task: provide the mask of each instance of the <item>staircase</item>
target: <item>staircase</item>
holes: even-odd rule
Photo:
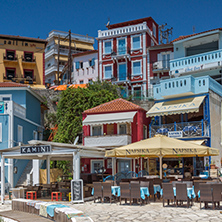
[[[30,173],[32,169],[32,160],[30,160],[27,165],[21,176],[18,181],[16,186],[26,186],[27,184],[27,174],[31,174]]]

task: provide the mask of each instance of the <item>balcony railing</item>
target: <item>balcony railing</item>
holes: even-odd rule
[[[35,63],[36,62],[36,58],[34,55],[33,57],[29,56],[22,56],[22,61],[24,62],[31,63]]]
[[[3,57],[5,61],[18,61],[18,55],[14,54],[15,55],[9,54],[5,53],[7,54],[3,53]]]
[[[5,74],[3,74],[4,76],[4,82],[12,81],[13,82],[25,84],[36,84],[36,77],[34,76],[33,78],[29,77],[29,76],[25,78],[23,77],[17,77],[20,75],[16,74],[14,76],[10,77],[5,76]]]
[[[112,57],[119,56],[117,57],[122,56],[130,55],[130,48],[128,47],[123,47],[121,48],[116,51],[112,51],[111,54]]]
[[[150,125],[149,131],[150,135],[150,137],[154,137],[155,135],[160,134],[167,136],[168,136],[168,133],[174,131],[180,132],[180,135],[182,135],[182,137],[209,137],[209,127],[207,123],[207,122],[203,121],[187,122],[176,123],[157,125]]]
[[[208,69],[214,67],[222,66],[222,51],[221,49],[219,50],[213,51],[196,55],[190,56],[172,60],[170,62],[170,69],[171,73],[169,74],[179,74],[189,72],[193,72],[198,71],[204,69]]]
[[[84,142],[85,146],[118,146],[127,145],[131,143],[131,136],[129,135],[105,135],[101,136],[89,136],[84,138]]]

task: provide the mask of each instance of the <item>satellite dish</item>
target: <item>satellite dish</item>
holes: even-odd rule
[[[74,142],[74,145],[76,145],[79,139],[79,136],[77,136]]]

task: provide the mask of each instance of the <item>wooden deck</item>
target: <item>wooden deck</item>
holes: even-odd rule
[[[44,222],[51,222],[54,220],[48,219],[34,214],[24,213],[26,212],[16,211],[11,210],[9,211],[0,212],[0,216],[6,217],[12,219],[16,220],[20,222],[41,222],[39,221]]]

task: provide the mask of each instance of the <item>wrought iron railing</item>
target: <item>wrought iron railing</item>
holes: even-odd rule
[[[209,125],[203,120],[200,121],[188,122],[175,123],[158,125],[150,125],[149,129],[150,137],[152,137],[158,134],[162,134],[163,135],[168,136],[168,132],[176,131],[180,131],[182,133],[182,137],[199,137],[203,136],[208,137],[209,135]]]

